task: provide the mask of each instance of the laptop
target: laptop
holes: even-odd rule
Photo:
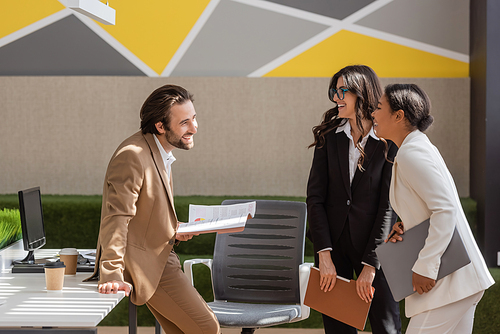
[[[394,243],[390,242],[381,244],[375,250],[395,301],[399,301],[414,293],[412,282],[412,268],[418,258],[420,250],[424,247],[431,221],[427,219],[420,224],[405,232],[403,236],[404,241]],[[456,228],[448,247],[442,256],[441,261],[441,265],[438,272],[437,281],[470,263],[470,259],[462,240]]]

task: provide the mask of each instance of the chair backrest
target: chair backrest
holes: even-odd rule
[[[255,217],[247,221],[244,231],[236,233],[218,234],[216,237],[212,270],[212,279],[215,299],[237,302],[248,302],[288,304],[300,304],[299,277],[299,265],[303,263],[305,238],[306,218],[306,203],[298,202],[267,200],[257,200]],[[226,200],[221,204],[225,205],[246,202],[251,200]]]

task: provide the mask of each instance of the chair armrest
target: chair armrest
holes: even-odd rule
[[[304,305],[304,300],[307,288],[309,278],[309,274],[311,269],[314,265],[313,263],[304,263],[299,266],[299,279],[300,297],[301,313],[301,317],[296,320],[301,320],[306,319],[309,317],[310,313],[310,309],[308,306]]]
[[[203,264],[207,266],[210,270],[211,273],[212,269],[212,264],[213,260],[211,259],[192,259],[184,261],[183,267],[185,273],[191,281],[191,283],[194,287],[194,282],[192,268],[193,264]]]

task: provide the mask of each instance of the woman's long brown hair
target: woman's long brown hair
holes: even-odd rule
[[[364,135],[366,131],[362,124],[362,119],[366,119],[372,121],[371,113],[377,108],[378,101],[382,94],[382,89],[378,78],[374,71],[369,67],[364,65],[352,65],[343,68],[330,79],[329,90],[336,87],[338,79],[342,77],[344,81],[344,85],[349,91],[357,96],[355,108],[356,120],[356,125],[359,131]],[[322,121],[319,125],[313,127],[314,142],[309,147],[316,147],[321,148],[325,143],[325,136],[330,132],[347,122],[347,119],[338,118],[338,107],[335,106],[324,113]],[[362,166],[365,158],[365,152],[361,146],[362,136],[361,136],[355,144],[360,152],[360,157],[358,161],[358,168],[362,171],[364,170]]]

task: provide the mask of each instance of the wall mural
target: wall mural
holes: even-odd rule
[[[305,77],[329,77],[344,65],[361,63],[369,65],[382,77],[469,77],[469,0],[463,0],[256,0],[111,0],[110,4],[116,11],[116,26],[103,25],[65,7],[64,0],[3,1],[0,13],[0,76],[68,75],[113,76],[117,75],[158,77],[181,76]]]

